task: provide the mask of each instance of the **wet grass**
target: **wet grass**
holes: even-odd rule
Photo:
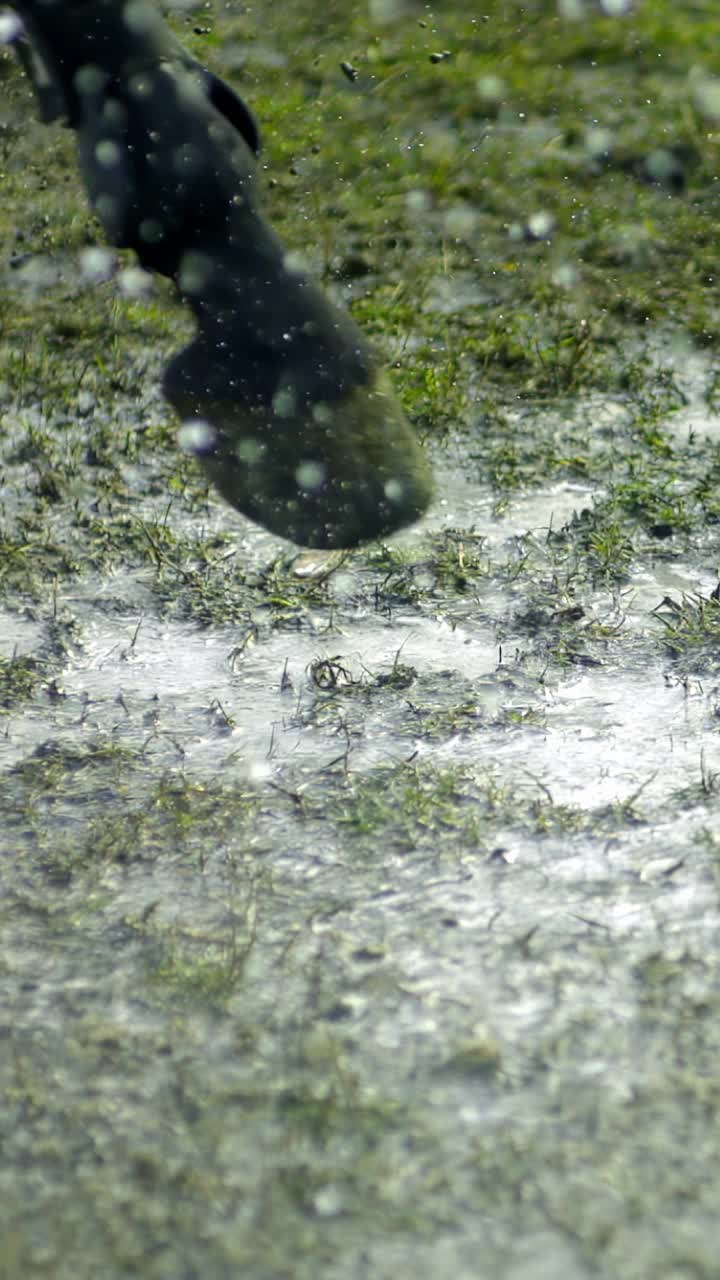
[[[712,1280],[718,1256],[717,710],[720,451],[717,440],[717,19],[714,4],[648,3],[623,18],[563,19],[551,3],[426,7],[288,3],[272,11],[214,4],[174,19],[192,49],[247,94],[264,133],[262,202],[274,225],[385,349],[396,388],[443,473],[459,471],[474,493],[468,515],[449,486],[446,517],[396,544],[372,546],[313,571],[227,513],[175,445],[175,426],[156,389],[163,362],[191,330],[165,286],[135,297],[122,273],[97,284],[78,271],[78,254],[99,241],[79,186],[70,134],[30,124],[27,85],[3,57],[2,206],[0,591],[9,640],[0,657],[2,947],[0,1276],[294,1277],[475,1275],[596,1277]],[[630,719],[612,685],[640,690]],[[568,514],[555,515],[553,492],[578,494]],[[218,648],[212,697],[201,659]]]
[[[685,670],[713,674],[717,671],[720,660],[720,603],[716,591],[707,599],[701,596],[685,597],[679,600],[666,596],[655,611],[655,615],[662,623],[665,629],[663,640],[670,654]]]
[[[526,828],[534,832],[571,831],[585,824],[586,815],[567,806],[554,805],[551,797],[529,779],[512,787],[491,774],[478,777],[470,769],[423,769],[411,762],[362,780],[352,780],[340,798],[339,823],[352,833],[367,840],[372,849],[381,839],[383,845],[418,854],[423,848],[438,851],[445,845],[456,854],[471,851],[491,852],[498,830],[507,827],[516,831]],[[448,844],[446,837],[452,832],[454,844]]]
[[[45,672],[42,662],[31,656],[23,656],[0,661],[0,707],[6,712],[23,701],[33,697],[45,677]]]

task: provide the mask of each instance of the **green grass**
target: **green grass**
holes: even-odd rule
[[[666,596],[655,611],[655,615],[662,624],[664,629],[662,641],[669,654],[686,671],[716,672],[720,667],[720,601],[715,593],[710,599],[699,596],[685,596],[679,600]]]
[[[46,678],[46,669],[43,663],[33,656],[17,656],[10,659],[0,659],[0,713],[9,711],[24,701],[33,697]]]

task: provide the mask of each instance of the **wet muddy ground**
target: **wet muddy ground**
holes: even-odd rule
[[[462,10],[336,5],[322,23],[291,3],[281,25],[238,5],[188,11],[178,27],[221,72],[231,68],[266,123],[269,212],[297,248],[315,218],[318,265],[390,354],[395,382],[435,461],[439,496],[427,519],[392,542],[334,558],[295,551],[227,510],[175,446],[176,427],[157,390],[163,359],[182,342],[188,324],[162,290],[136,297],[129,263],[98,285],[81,254],[95,242],[63,133],[18,126],[30,110],[22,79],[5,63],[8,250],[4,261],[0,542],[0,1276],[301,1279],[692,1280],[717,1275],[720,1009],[720,605],[717,598],[720,459],[714,283],[716,152],[711,6],[648,5],[619,18],[587,10],[580,25],[550,6],[491,5],[480,40]],[[652,159],[663,133],[687,169],[676,191]],[[615,130],[617,165],[591,132]],[[336,70],[342,59],[360,67],[359,88]],[[546,208],[552,216],[533,237],[526,219]],[[323,213],[334,173],[339,211]]]

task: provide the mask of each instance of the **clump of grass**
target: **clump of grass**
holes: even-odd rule
[[[662,623],[664,630],[662,641],[666,650],[681,667],[689,671],[713,672],[720,670],[720,594],[717,590],[709,598],[698,595],[683,595],[679,601],[667,595],[655,611],[655,617]]]
[[[472,530],[446,529],[431,538],[428,566],[435,579],[435,589],[455,594],[464,594],[490,575],[491,565],[490,558],[483,554],[485,539]]]
[[[80,747],[50,739],[11,771],[11,776],[36,794],[51,793],[62,799],[72,798],[76,792],[85,792],[87,777],[93,773],[97,779],[103,774],[108,778],[119,779],[138,764],[138,753],[111,739],[99,738],[90,745]]]
[[[178,997],[194,1001],[201,1000],[220,1002],[231,994],[241,983],[256,940],[257,918],[255,897],[252,888],[243,912],[232,911],[229,924],[203,931],[202,936],[193,936],[193,931],[177,926],[168,931],[155,931],[153,940],[160,953],[151,961],[150,978],[156,984],[161,984]]]
[[[47,678],[47,665],[41,660],[30,655],[21,655],[6,659],[0,658],[0,712],[10,710],[17,705],[32,698]]]
[[[335,821],[344,829],[371,843],[377,840],[383,849],[393,847],[400,850],[422,849],[439,852],[444,848],[455,857],[460,849],[485,849],[502,825],[545,834],[555,830],[575,830],[587,823],[587,816],[567,806],[556,805],[548,793],[530,779],[516,786],[500,781],[490,770],[480,775],[470,767],[436,769],[410,762],[402,764],[362,779],[349,778],[333,804]]]

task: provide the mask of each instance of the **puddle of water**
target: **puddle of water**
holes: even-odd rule
[[[44,633],[43,624],[37,620],[26,618],[19,614],[0,608],[0,658],[9,659],[34,653]]]
[[[149,784],[172,771],[202,779],[252,779],[261,790],[252,824],[188,853],[179,842],[154,861],[112,860],[58,888],[33,861],[32,845],[4,849],[3,926],[7,1019],[20,1052],[7,1069],[18,1097],[30,1062],[33,1106],[60,1149],[87,1134],[103,1159],[88,1155],[77,1204],[98,1204],[110,1221],[119,1203],[162,1215],[181,1185],[203,1249],[238,1231],[238,1200],[256,1215],[295,1178],[312,1186],[296,1214],[303,1223],[341,1224],[336,1251],[353,1275],[358,1254],[341,1233],[357,1189],[410,1215],[417,1201],[428,1215],[438,1195],[472,1236],[478,1220],[461,1210],[532,1154],[522,1186],[533,1187],[576,1131],[603,1115],[634,1180],[647,1168],[628,1136],[628,1107],[642,1107],[654,956],[682,954],[689,1009],[712,1008],[719,897],[701,782],[720,770],[715,688],[667,680],[661,663],[646,661],[653,609],[665,595],[709,591],[716,580],[705,568],[676,560],[639,569],[622,599],[628,645],[610,649],[606,666],[499,672],[499,633],[507,655],[528,641],[506,632],[518,600],[502,582],[489,583],[448,611],[442,598],[386,616],[358,603],[362,584],[350,561],[333,584],[333,631],[264,632],[243,652],[244,629],[158,620],[141,574],[82,584],[64,601],[82,622],[83,645],[70,654],[61,677],[65,696],[12,710],[0,748],[4,764],[14,764],[50,738],[82,744],[100,735],[144,749]],[[549,829],[498,818],[495,850],[439,831],[409,848],[360,846],[342,826],[299,808],[296,795],[346,750],[350,781],[401,760],[465,768],[579,813],[584,823]],[[589,486],[563,483],[516,496],[503,517],[458,468],[440,476],[441,500],[423,523],[398,539],[410,555],[441,528],[473,528],[501,560],[519,535],[560,526],[593,500]],[[217,508],[207,524],[235,531],[238,558],[260,567],[283,545]],[[437,1232],[417,1274],[475,1274],[476,1252]],[[217,1003],[189,987],[190,962],[233,963],[247,936],[252,944]],[[37,649],[46,637],[42,623],[1,615],[2,656]],[[541,1269],[579,1280],[588,1274],[551,1230],[538,1240]],[[415,700],[426,713],[477,703],[460,731],[425,735],[408,706]],[[312,684],[311,663],[336,658],[363,687],[334,693]],[[11,1132],[13,1176],[30,1165],[22,1143],[35,1124],[32,1110]],[[407,689],[384,693],[374,677],[391,671],[396,658],[417,672]],[[362,1264],[392,1275],[393,1240],[384,1239]],[[51,1221],[59,1194],[53,1174],[39,1189],[38,1216]],[[81,836],[93,796],[77,803],[65,829]],[[585,1209],[614,1177],[612,1161],[586,1189]],[[42,836],[52,835],[52,800],[31,818]],[[517,1260],[517,1277],[535,1280],[535,1254]],[[373,1122],[378,1128],[355,1161],[357,1134]],[[502,712],[536,710],[532,723],[503,721]],[[600,591],[585,606],[603,615],[613,603]],[[429,1164],[442,1169],[447,1186],[424,1182]],[[653,1116],[642,1114],[643,1142],[653,1141]],[[53,1083],[41,1111],[35,1095],[45,1078]],[[657,1085],[674,1104],[659,1058]],[[268,784],[291,779],[282,799]],[[692,958],[709,953],[708,967],[692,969]],[[153,1184],[138,1194],[138,1167]],[[585,1170],[585,1147],[570,1170]],[[164,1163],[180,1174],[163,1183]],[[373,1120],[378,1099],[391,1108]]]
[[[660,800],[672,789],[699,782],[701,759],[705,757],[710,768],[720,766],[720,742],[711,718],[713,701],[702,695],[691,696],[680,686],[667,686],[660,669],[648,672],[608,670],[588,672],[559,686],[547,709],[547,732],[542,744],[528,737],[518,752],[516,744],[497,748],[500,760],[510,757],[543,780],[558,803],[572,803],[590,809],[623,802],[641,787],[647,801]]]
[[[409,547],[418,542],[426,532],[447,529],[466,528],[485,538],[490,547],[500,547],[514,538],[530,532],[542,533],[563,527],[577,512],[592,504],[593,497],[598,497],[598,489],[578,483],[564,482],[518,494],[509,503],[500,518],[495,511],[495,499],[458,468],[447,469],[442,467],[437,469],[437,489],[439,496],[428,516],[416,527],[399,535],[393,541],[395,545]]]

